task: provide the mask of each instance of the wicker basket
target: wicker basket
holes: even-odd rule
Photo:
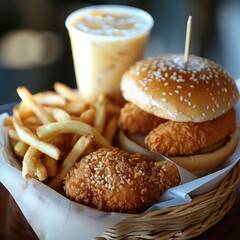
[[[163,240],[168,239],[189,239],[202,233],[222,219],[232,206],[236,199],[237,185],[240,179],[240,160],[228,175],[224,179],[218,187],[214,190],[205,194],[195,196],[190,203],[179,206],[169,208],[151,212],[146,214],[133,215],[125,220],[104,232],[96,239],[159,239]]]

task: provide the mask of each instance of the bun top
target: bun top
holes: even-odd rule
[[[138,62],[134,65],[123,75],[121,83],[121,89],[124,97],[127,101],[131,102],[147,112],[168,120],[184,122],[201,122],[214,119],[225,113],[233,107],[238,100],[239,94],[234,80],[221,66],[207,59],[190,55],[188,64],[184,64],[184,55],[175,55],[169,54],[145,59]]]

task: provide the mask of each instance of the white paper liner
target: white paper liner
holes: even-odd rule
[[[110,213],[101,211],[81,205],[69,200],[65,197],[50,188],[44,184],[33,179],[29,180],[24,179],[18,169],[9,165],[10,160],[15,157],[11,150],[8,140],[6,128],[3,125],[3,119],[5,114],[0,114],[0,180],[12,195],[29,223],[37,235],[41,240],[70,239],[68,240],[83,239],[93,239],[112,226],[129,216],[128,214]],[[185,179],[179,186],[172,188],[167,191],[160,197],[159,202],[147,210],[147,212],[167,207],[180,205],[191,201],[191,196],[208,192],[216,188],[233,167],[239,160],[240,156],[240,145],[239,143],[234,153],[220,170],[204,177],[198,178],[184,170],[181,170],[181,178]],[[239,123],[240,104],[239,102],[236,107],[238,115],[238,121]],[[188,175],[186,179],[185,173]],[[239,80],[237,83],[240,86]]]

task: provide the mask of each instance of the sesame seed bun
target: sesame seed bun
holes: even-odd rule
[[[169,54],[156,57],[149,58],[138,62],[133,66],[123,75],[121,83],[121,88],[124,98],[128,101],[133,103],[145,111],[159,117],[173,121],[186,122],[202,122],[214,119],[225,113],[234,106],[238,99],[238,90],[232,77],[219,65],[207,59],[190,55],[188,64],[184,64],[184,55],[173,55]]]
[[[125,108],[121,112],[120,116],[123,121],[119,121],[120,126],[129,136],[124,138],[120,142],[121,147],[125,148],[127,144],[129,150],[139,149],[137,146],[141,145],[144,149],[145,154],[154,154],[166,156],[180,166],[196,174],[205,174],[216,169],[220,165],[225,162],[235,149],[238,143],[236,116],[234,112],[234,105],[237,103],[239,96],[238,90],[234,80],[225,69],[212,61],[196,56],[190,55],[188,63],[184,63],[184,55],[173,55],[169,54],[145,59],[138,62],[133,66],[123,75],[121,83],[121,88],[124,98],[129,102],[135,105],[143,111],[158,117],[169,121],[160,124],[145,135],[143,132],[129,130],[129,122],[137,126],[143,121],[145,125],[149,126],[150,117],[146,115],[144,121],[141,112],[141,118],[137,116],[137,110],[130,114],[129,109]],[[140,144],[134,137],[134,133],[141,134],[144,140],[144,144]],[[130,120],[125,116],[130,116],[135,117],[135,120]],[[131,138],[131,145],[127,138]]]

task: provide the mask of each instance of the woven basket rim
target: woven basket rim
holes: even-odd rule
[[[239,160],[221,182],[218,187],[211,191],[200,195],[193,196],[191,202],[181,205],[158,210],[152,212],[139,214],[133,214],[116,225],[101,234],[101,239],[129,239],[133,238],[138,239],[140,235],[142,239],[187,239],[198,235],[205,231],[210,227],[214,225],[223,218],[225,214],[229,211],[236,199],[236,187],[240,180],[240,162]]]
[[[225,177],[221,182],[218,187],[206,193],[198,195],[192,197],[192,201],[188,203],[181,205],[171,207],[162,209],[147,213],[133,214],[129,217],[132,218],[146,218],[147,216],[151,216],[151,217],[159,215],[174,214],[176,216],[177,213],[185,210],[186,209],[191,208],[197,204],[202,203],[203,201],[207,202],[212,201],[217,198],[221,198],[226,195],[239,183],[240,179],[240,161],[238,161],[233,168]],[[123,220],[127,222],[127,219]]]

